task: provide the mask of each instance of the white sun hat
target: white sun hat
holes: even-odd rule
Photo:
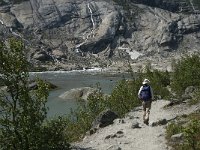
[[[147,84],[151,82],[147,79],[143,79],[145,80],[141,83],[143,84]]]

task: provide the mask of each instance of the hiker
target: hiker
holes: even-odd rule
[[[143,118],[144,123],[148,125],[149,123],[149,117],[151,106],[152,101],[153,97],[153,92],[151,86],[149,85],[150,81],[147,79],[143,79],[145,80],[141,83],[143,84],[140,88],[139,92],[138,93],[138,98],[142,101],[143,111],[144,111]]]

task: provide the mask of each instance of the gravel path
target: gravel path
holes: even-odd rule
[[[162,108],[169,103],[169,101],[161,100],[157,100],[152,103],[152,107],[150,117],[150,122],[149,126],[144,124],[142,121],[142,107],[138,107],[129,113],[128,113],[126,117],[122,119],[116,119],[113,124],[104,128],[100,129],[94,134],[90,136],[87,136],[79,143],[74,144],[79,147],[79,150],[170,150],[170,147],[166,145],[165,134],[165,129],[166,125],[152,125],[160,120],[166,119],[167,121],[172,120],[177,116],[191,113],[198,109],[200,109],[200,105],[189,106],[186,104],[176,105],[166,109]],[[139,123],[139,128],[132,128],[132,124],[136,124]]]

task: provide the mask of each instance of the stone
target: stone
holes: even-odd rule
[[[185,92],[182,96],[182,100],[192,99],[195,95],[196,90],[197,92],[197,87],[191,86],[190,86],[186,88],[185,91]]]
[[[122,131],[118,131],[117,134],[124,134],[124,132]]]
[[[132,129],[139,128],[140,128],[139,123],[135,120],[133,120],[131,127]]]
[[[49,61],[53,60],[51,56],[49,55],[44,51],[38,51],[40,52],[36,52],[33,56],[32,58],[36,59],[34,60],[43,61],[41,62]]]
[[[171,140],[174,142],[179,142],[183,140],[183,133],[179,133],[171,136]]]
[[[156,126],[161,125],[165,125],[169,122],[165,119],[162,119],[156,122],[152,122],[151,126],[153,127]]]
[[[109,147],[105,150],[122,150],[122,148],[120,148],[120,147],[116,145],[113,145]]]
[[[92,124],[92,128],[102,128],[107,126],[114,123],[112,122],[119,117],[118,116],[115,112],[114,112],[108,109],[100,113],[97,117],[93,122]]]

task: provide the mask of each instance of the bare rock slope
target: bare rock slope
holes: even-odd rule
[[[0,37],[4,38],[7,33],[23,39],[28,46],[27,56],[32,64],[36,66],[44,66],[49,70],[61,70],[80,69],[90,67],[116,67],[126,69],[129,61],[135,70],[150,62],[154,68],[166,69],[170,70],[170,64],[172,59],[177,59],[184,54],[199,52],[200,42],[200,15],[197,7],[191,1],[185,0],[168,0],[154,0],[150,1],[144,0],[126,0],[122,1],[94,0],[28,0],[14,4],[7,0],[2,4],[0,4]],[[6,34],[4,29],[6,27]]]

